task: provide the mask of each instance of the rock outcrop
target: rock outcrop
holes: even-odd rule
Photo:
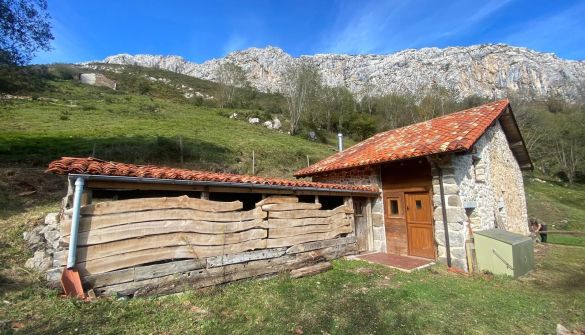
[[[302,60],[314,63],[321,71],[324,83],[331,86],[343,85],[359,96],[369,92],[376,95],[387,93],[416,93],[434,84],[458,91],[460,97],[475,95],[491,98],[506,96],[515,93],[530,99],[545,97],[550,94],[557,94],[571,100],[579,100],[585,98],[585,61],[564,60],[550,53],[537,52],[526,48],[497,44],[462,47],[410,49],[387,55],[359,55],[319,54],[295,58],[276,47],[255,48],[234,52],[221,59],[213,59],[200,64],[190,62],[178,56],[136,55],[123,54],[108,57],[102,62],[116,64],[128,64],[160,68],[208,80],[216,80],[216,69],[221,63],[229,61],[242,67],[250,83],[259,90],[265,92],[283,92],[283,75],[290,64]]]

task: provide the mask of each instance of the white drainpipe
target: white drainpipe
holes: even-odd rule
[[[76,258],[77,240],[79,227],[80,215],[80,211],[81,199],[84,186],[84,180],[82,177],[78,177],[75,182],[75,186],[73,203],[72,220],[70,236],[68,255],[67,264],[67,268],[70,269],[74,267],[76,262]]]
[[[339,152],[343,151],[343,134],[341,133],[336,134],[338,135],[338,150]]]

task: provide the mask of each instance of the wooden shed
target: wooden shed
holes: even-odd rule
[[[346,185],[250,176],[108,162],[92,158],[68,158],[51,162],[48,172],[68,175],[69,191],[64,199],[56,228],[57,242],[50,251],[54,266],[48,271],[48,280],[56,286],[65,267],[76,267],[86,288],[102,295],[140,295],[176,292],[188,288],[209,286],[251,277],[271,275],[285,271],[297,276],[327,268],[328,260],[370,249],[372,235],[367,228],[372,226],[366,199],[379,196],[379,189],[371,186]]]

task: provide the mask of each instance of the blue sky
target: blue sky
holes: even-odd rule
[[[199,62],[223,56],[232,51],[251,47],[278,46],[294,56],[319,53],[389,53],[409,48],[461,46],[483,43],[504,43],[556,54],[563,58],[585,60],[585,1],[537,0],[500,0],[466,1],[457,0],[351,1],[300,0],[296,1],[214,1],[142,0],[116,1],[104,0],[96,1],[48,0],[55,38],[52,51],[38,54],[33,63],[74,62],[102,59],[117,53],[179,55],[191,61]]]

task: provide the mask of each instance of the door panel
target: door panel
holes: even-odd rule
[[[384,215],[386,239],[387,251],[388,253],[400,255],[408,255],[407,233],[407,229],[405,215],[404,196],[404,192],[400,192],[384,191]]]
[[[406,214],[406,218],[408,238],[408,245],[409,255],[435,259],[435,252],[432,215],[431,197],[429,192],[413,192],[411,193],[405,193]]]

